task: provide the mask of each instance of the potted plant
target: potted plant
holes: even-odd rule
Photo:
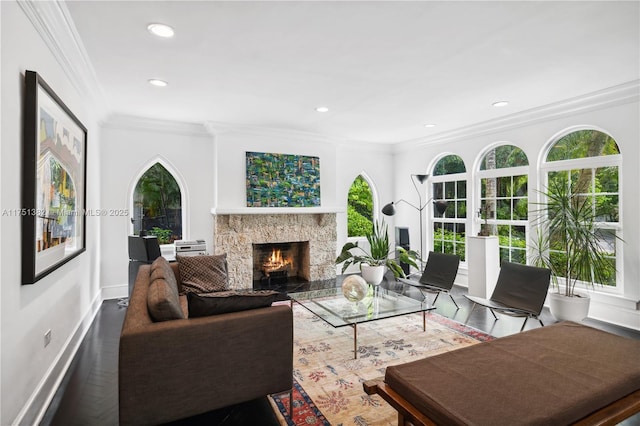
[[[607,254],[604,234],[596,225],[596,213],[590,197],[570,192],[566,179],[557,179],[550,182],[547,192],[543,193],[548,202],[539,210],[538,229],[538,236],[533,245],[533,264],[551,269],[553,285],[558,291],[549,295],[551,313],[558,320],[580,321],[587,317],[590,301],[589,295],[576,292],[576,283],[581,282],[591,289],[596,284],[606,283],[611,274],[615,274],[615,266]],[[564,287],[559,286],[561,280]]]
[[[368,252],[358,245],[358,242],[348,242],[342,247],[340,255],[336,259],[335,264],[343,263],[342,272],[343,274],[350,265],[359,265],[364,279],[370,284],[377,285],[382,281],[385,271],[385,267],[389,268],[393,273],[395,277],[405,277],[404,272],[397,261],[402,262],[418,268],[415,261],[418,255],[417,252],[399,247],[394,251],[391,250],[388,234],[388,229],[384,221],[376,221],[373,225],[373,232],[365,236],[370,246],[370,251]],[[397,251],[398,261],[391,256]]]

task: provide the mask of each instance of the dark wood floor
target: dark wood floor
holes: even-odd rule
[[[117,373],[118,341],[126,307],[116,300],[109,300],[104,302],[74,359],[65,377],[46,412],[40,425],[81,426],[109,426],[118,424]],[[262,399],[216,411],[175,423],[172,425],[215,425],[234,426],[241,425],[260,426],[279,425],[266,398]],[[523,319],[501,316],[499,321],[495,321],[487,309],[477,308],[467,324],[497,337],[518,333]],[[469,302],[462,296],[466,289],[454,287],[453,296],[460,307],[457,311],[451,300],[445,295],[441,295],[436,305],[438,309],[434,312],[460,322],[465,320],[469,311]],[[615,326],[598,321],[586,320],[586,324],[617,334],[640,340],[640,332]],[[546,308],[540,316],[545,325],[556,322]],[[640,426],[640,414],[621,423],[626,426]],[[540,326],[537,321],[529,320],[526,329],[536,328]],[[412,288],[406,293],[420,299],[420,294]],[[390,286],[400,289],[401,284],[390,284]]]

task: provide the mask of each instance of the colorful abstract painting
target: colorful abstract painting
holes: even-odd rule
[[[320,169],[318,157],[285,154],[246,152],[246,195],[248,207],[313,207],[320,206]]]

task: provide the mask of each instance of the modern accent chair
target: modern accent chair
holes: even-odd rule
[[[400,281],[408,285],[418,288],[422,294],[423,300],[427,298],[425,292],[436,294],[433,302],[434,306],[440,293],[446,293],[450,297],[457,309],[460,309],[450,292],[457,274],[460,258],[458,255],[433,252],[429,252],[427,262],[419,281],[408,279],[399,278]]]
[[[476,305],[480,305],[489,308],[496,321],[498,319],[494,312],[516,317],[526,317],[520,331],[523,330],[529,318],[536,318],[543,327],[543,322],[539,319],[549,287],[551,273],[550,269],[508,262],[503,262],[494,291],[489,299],[464,294],[473,304],[465,323],[466,324],[471,316]]]

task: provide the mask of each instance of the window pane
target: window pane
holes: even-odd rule
[[[507,197],[511,195],[511,184],[512,184],[510,175],[505,177],[500,177],[496,179],[496,193],[498,197]]]
[[[616,193],[619,191],[618,186],[618,167],[607,167],[596,169],[596,192]]]
[[[612,155],[616,155],[620,153],[618,146],[611,137],[601,132],[594,130],[580,130],[569,134],[559,139],[550,150],[547,158],[547,162],[574,159]]]
[[[619,197],[611,195],[612,196],[599,196],[595,197],[596,205],[596,221],[605,222],[619,222],[619,216],[618,201]]]
[[[137,183],[134,192],[134,212],[133,223],[135,236],[141,232],[157,236],[159,244],[169,244],[176,240],[182,239],[182,219],[181,192],[177,182],[168,170],[159,163],[154,163],[141,177]]]
[[[347,224],[349,237],[364,236],[370,234],[373,229],[373,201],[372,192],[367,181],[360,175],[353,181],[348,194],[347,207]]]
[[[459,156],[455,155],[449,155],[444,157],[438,161],[434,168],[434,176],[440,176],[448,174],[462,173],[466,172],[463,160]]]
[[[455,182],[453,181],[448,181],[450,182],[445,182],[445,199],[454,199],[456,198],[455,193]]]
[[[457,205],[457,217],[460,218],[466,218],[467,216],[467,212],[466,205],[467,207],[466,201],[460,201],[456,203]]]
[[[466,181],[462,180],[464,181],[457,181],[457,198],[466,198]]]
[[[515,220],[528,220],[528,201],[525,197],[521,199],[514,199],[513,218]]]
[[[503,145],[495,148],[488,152],[483,159],[479,170],[487,170],[494,169],[515,167],[528,165],[528,160],[525,153],[519,148],[512,145]]]
[[[497,219],[502,220],[511,220],[511,202],[508,198],[507,200],[499,200],[498,199],[496,209],[497,207]]]

